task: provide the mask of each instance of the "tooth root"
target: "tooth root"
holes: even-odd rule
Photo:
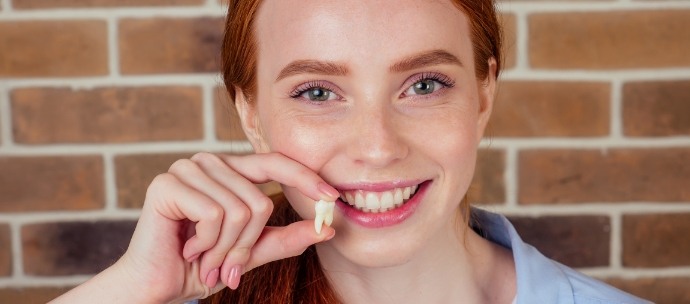
[[[324,223],[328,226],[330,227],[332,223],[333,219],[334,208],[335,204],[334,202],[329,202],[328,205],[328,209],[325,215],[324,219]]]
[[[315,205],[315,220],[314,224],[315,226],[315,230],[317,234],[320,234],[322,227],[324,221],[328,210],[327,202],[322,200],[319,200]]]

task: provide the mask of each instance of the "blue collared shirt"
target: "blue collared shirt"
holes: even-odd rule
[[[578,272],[546,257],[535,248],[522,240],[506,217],[502,215],[475,208],[473,212],[474,219],[479,222],[485,238],[493,242],[512,250],[516,269],[517,285],[517,304],[624,304],[652,303],[651,302],[638,298]]]

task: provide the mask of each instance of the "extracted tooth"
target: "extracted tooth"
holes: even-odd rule
[[[333,218],[333,214],[335,202],[328,202],[323,200],[319,200],[315,205],[315,222],[314,222],[316,234],[320,234],[324,221],[329,227],[332,222]]]
[[[332,223],[333,219],[334,208],[335,206],[335,202],[327,202],[328,206],[328,209],[325,215],[324,219],[324,223],[328,226],[330,227]]]

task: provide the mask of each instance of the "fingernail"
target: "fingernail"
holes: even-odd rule
[[[323,182],[319,182],[317,185],[317,189],[324,195],[327,197],[322,197],[322,199],[330,201],[333,201],[339,197],[339,192],[335,189],[329,185]]]
[[[211,271],[208,274],[206,278],[205,283],[209,288],[212,288],[216,285],[219,278],[219,268],[216,268]]]
[[[236,290],[239,285],[240,281],[240,278],[242,274],[242,266],[240,265],[236,265],[231,268],[230,273],[228,279],[228,287],[233,290]]]
[[[324,239],[324,241],[327,241],[332,239],[335,235],[335,230],[331,230],[331,231]]]
[[[200,253],[195,254],[193,255],[188,258],[187,257],[187,261],[191,263],[192,262],[196,260],[200,255]]]

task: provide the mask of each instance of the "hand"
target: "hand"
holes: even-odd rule
[[[296,188],[306,196],[316,201],[321,199],[335,201],[339,192],[326,184],[314,171],[279,153],[234,156],[200,153],[187,160],[179,160],[172,165],[169,171],[156,177],[148,189],[142,213],[128,249],[121,259],[113,266],[121,269],[138,285],[146,287],[133,292],[146,292],[156,301],[166,302],[206,297],[222,289],[226,285],[236,289],[241,274],[269,262],[301,254],[308,246],[332,238],[335,232],[332,228],[326,226],[320,235],[315,233],[313,220],[305,220],[283,227],[266,227],[266,223],[273,210],[273,202],[253,184],[275,181],[287,186]]]

